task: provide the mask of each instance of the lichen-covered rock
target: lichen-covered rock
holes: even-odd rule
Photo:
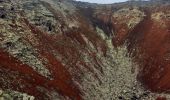
[[[0,100],[35,100],[35,97],[29,95],[24,93],[22,93],[15,91],[11,91],[7,90],[7,91],[0,90]]]
[[[13,0],[11,1],[4,1],[0,3],[0,16],[5,14],[5,18],[0,17],[0,91],[0,99],[9,100],[17,99],[18,100],[57,100],[117,100],[121,99],[130,100],[154,100],[158,97],[165,97],[170,100],[170,96],[168,93],[170,87],[169,82],[169,27],[170,23],[169,16],[169,4],[165,5],[161,2],[157,4],[152,1],[137,1],[110,5],[101,5],[84,3],[67,0]],[[158,4],[162,6],[154,6]],[[139,2],[143,5],[138,5]],[[167,92],[166,94],[162,92]]]

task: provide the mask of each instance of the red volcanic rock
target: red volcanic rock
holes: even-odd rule
[[[97,100],[101,100],[134,99],[136,100],[141,99],[146,100],[155,99],[159,93],[169,93],[170,85],[170,71],[169,67],[170,57],[170,15],[168,2],[165,4],[160,2],[158,3],[151,1],[130,2],[110,5],[102,5],[83,3],[73,1],[65,0],[61,2],[61,0],[13,0],[13,2],[9,1],[0,3],[0,9],[6,14],[6,18],[0,18],[0,90],[15,92],[22,94],[25,93],[32,96],[37,100]],[[155,100],[166,100],[166,98],[159,97]],[[0,100],[5,93],[0,92]],[[15,10],[11,10],[11,6],[15,8]],[[142,5],[137,4],[142,2]],[[19,98],[14,96],[13,98]]]
[[[114,32],[113,41],[113,45],[117,47],[124,43],[128,44],[128,46],[129,52],[132,57],[134,57],[134,61],[138,62],[140,69],[140,71],[138,75],[138,79],[143,83],[145,87],[153,91],[158,92],[168,92],[169,90],[169,66],[169,46],[170,48],[169,41],[169,32],[170,20],[168,16],[169,16],[169,6],[164,5],[166,6],[157,7],[143,8],[137,9],[139,8],[131,8],[121,9],[114,13],[112,18],[113,22],[112,24],[115,34]],[[99,19],[103,21],[103,23],[105,23],[106,17],[100,17],[100,15],[99,14]],[[133,26],[128,28],[128,24],[129,25]],[[128,12],[133,14],[128,15]],[[130,20],[132,20],[132,24],[131,22]],[[104,15],[107,16],[107,14]]]
[[[168,100],[164,97],[157,97],[157,99],[155,100]]]
[[[96,51],[100,52],[100,55],[104,55],[106,46],[99,36],[94,32],[88,28],[84,29],[77,29],[76,23],[72,22],[68,23],[68,21],[58,17],[61,16],[64,18],[63,12],[58,11],[59,8],[52,7],[49,0],[49,2],[41,2],[43,7],[46,7],[48,12],[41,12],[46,14],[47,13],[46,17],[48,21],[54,20],[58,20],[58,27],[54,27],[54,32],[61,29],[62,35],[57,33],[53,34],[48,31],[44,30],[46,26],[38,27],[36,21],[32,22],[24,12],[16,12],[13,16],[10,12],[8,17],[18,16],[18,19],[16,18],[9,19],[9,24],[6,20],[1,20],[2,33],[0,36],[1,43],[0,62],[1,71],[0,72],[2,76],[0,82],[1,83],[0,88],[4,90],[9,89],[16,91],[23,92],[33,96],[38,100],[43,100],[50,99],[48,100],[59,99],[66,99],[68,98],[78,100],[83,100],[82,95],[84,95],[77,84],[81,84],[81,79],[78,77],[82,77],[84,73],[80,68],[81,67],[86,70],[92,73],[95,70],[90,67],[96,64],[90,66],[85,62],[89,60],[84,59],[85,56],[90,57],[98,64],[100,62],[96,56]],[[100,67],[100,65],[95,65],[96,68]],[[41,17],[45,15],[35,15]],[[35,17],[31,20],[37,20]],[[71,17],[69,21],[73,21]],[[75,27],[75,30],[70,28]],[[4,3],[5,6],[9,4]],[[18,82],[14,80],[17,78]],[[30,1],[30,4],[34,1]],[[50,19],[52,15],[53,19]],[[50,13],[51,15],[47,15]],[[4,25],[2,24],[7,23]],[[36,10],[36,8],[33,9]],[[6,81],[3,80],[6,79]]]
[[[141,71],[139,75],[139,79],[144,83],[146,87],[154,91],[155,91],[159,92],[164,91],[168,92],[169,84],[168,78],[166,78],[170,76],[168,76],[169,56],[168,58],[169,45],[170,47],[168,40],[169,42],[168,36],[169,38],[169,19],[167,16],[167,10],[163,10],[165,9],[163,8],[170,9],[166,6],[161,9],[162,10],[155,11],[153,10],[146,13],[148,14],[144,21],[139,24],[132,32],[129,33],[132,35],[128,36],[131,38],[129,39],[130,43],[129,48],[134,48],[130,50],[131,52],[135,48],[136,51],[135,52],[138,57],[136,58],[140,64],[141,66]],[[154,13],[156,12],[157,14]]]

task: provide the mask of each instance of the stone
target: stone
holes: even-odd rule
[[[5,14],[6,18],[0,18],[0,88],[4,89],[2,94],[11,99],[19,99],[19,98],[27,100],[31,99],[42,100],[67,100],[71,99],[80,100],[115,100],[119,99],[126,100],[154,100],[160,95],[168,99],[169,93],[165,94],[164,92],[169,91],[169,69],[169,39],[169,27],[170,23],[169,14],[170,9],[168,4],[166,5],[160,2],[159,6],[151,1],[140,1],[140,6],[137,1],[130,5],[129,2],[106,5],[90,4],[67,0],[14,0],[10,1],[6,1],[0,4],[1,14]],[[150,93],[144,95],[148,89]],[[158,91],[161,93],[154,93]]]

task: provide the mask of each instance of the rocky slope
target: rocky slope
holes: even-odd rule
[[[150,1],[137,1],[114,4],[106,5],[102,5],[85,3],[68,0],[0,0],[0,91],[0,99],[11,100],[166,100],[170,99],[169,91],[170,85],[170,68],[170,54],[169,50],[170,44],[170,5],[169,1],[164,0]]]

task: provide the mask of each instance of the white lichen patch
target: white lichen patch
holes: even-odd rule
[[[161,12],[155,12],[157,13],[152,13],[151,15],[151,19],[154,21],[158,22],[162,27],[165,27],[167,25],[165,24],[166,22],[164,21],[168,19],[169,21],[170,17],[170,11],[169,13]]]
[[[155,12],[157,13],[152,13],[151,17],[153,20],[160,21],[164,19],[165,19],[169,18],[170,20],[170,11],[169,13],[161,12]]]
[[[112,17],[118,21],[120,21],[117,23],[122,23],[127,25],[129,29],[134,28],[142,19],[143,21],[144,16],[145,16],[144,12],[140,11],[139,9],[135,7],[135,8],[132,9],[128,8],[123,8],[115,12],[114,13]]]
[[[79,23],[75,20],[71,20],[67,21],[67,23],[68,27],[72,29],[73,28],[78,28],[79,27]]]
[[[0,100],[33,100],[36,98],[33,96],[31,96],[25,93],[17,92],[19,91],[5,90],[6,91],[0,90]]]
[[[106,40],[107,39],[107,35],[105,34],[103,30],[98,27],[96,27],[96,30],[98,34],[102,39]]]
[[[29,21],[30,23],[34,25],[38,28],[42,30],[51,34],[61,33],[60,31],[62,30],[58,30],[58,28],[60,25],[55,19],[55,17],[52,12],[51,12],[42,4],[38,1],[36,1],[28,0],[27,2],[23,2],[22,5],[19,5],[24,9],[25,9],[24,11],[26,12],[25,16]]]
[[[30,23],[35,25],[39,28],[48,33],[53,34],[62,34],[63,30],[67,30],[67,28],[71,28],[70,29],[74,28],[78,28],[79,26],[79,24],[77,20],[77,16],[75,14],[76,8],[70,3],[65,1],[53,0],[40,0],[32,1],[34,0],[29,0],[24,2],[23,2],[21,7],[25,9],[24,11],[26,12],[26,17],[29,19]],[[63,29],[63,25],[65,25],[64,27]],[[41,1],[43,2],[40,2]]]
[[[87,44],[88,44],[89,49],[93,51],[97,50],[95,48],[95,47],[91,41],[89,41],[89,39],[83,34],[81,34],[82,37],[86,43]]]
[[[42,1],[46,2],[50,4],[51,4],[51,6],[55,8],[57,12],[58,11],[60,12],[64,15],[71,14],[74,14],[76,10],[76,7],[72,5],[72,4],[67,1],[53,0],[39,0]]]
[[[120,48],[112,50],[111,51],[109,54],[108,58],[106,58],[99,56],[97,58],[100,65],[101,68],[102,66],[102,73],[97,69],[94,68],[95,73],[98,76],[99,80],[94,77],[93,73],[88,72],[84,72],[85,76],[83,78],[83,83],[81,84],[85,85],[81,87],[85,91],[83,91],[85,94],[84,99],[87,100],[91,100],[89,99],[96,100],[118,100],[118,97],[121,96],[127,99],[127,98],[130,99],[132,94],[130,96],[130,93],[131,93],[135,92],[131,89],[136,86],[136,73],[132,73],[132,67],[137,67],[134,63],[133,65],[132,59],[126,56],[127,49],[125,48],[127,47],[120,47]],[[129,93],[129,95],[126,95],[121,92],[129,92]],[[84,70],[86,69],[81,69]],[[93,63],[92,61],[91,63]]]
[[[42,99],[49,100],[71,100],[66,96],[61,95],[56,91],[50,91],[47,89],[43,87],[37,86],[36,88],[40,91],[42,92],[50,98],[44,98]]]

